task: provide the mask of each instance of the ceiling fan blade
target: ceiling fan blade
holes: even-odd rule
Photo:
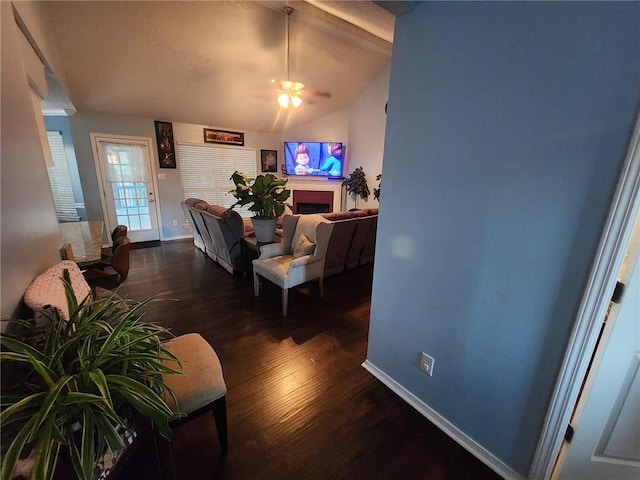
[[[274,101],[274,96],[272,92],[266,92],[262,93],[256,93],[252,94],[252,98],[262,101]]]
[[[331,93],[327,91],[302,90],[302,95],[303,97],[314,98],[327,98],[327,99],[331,98]]]

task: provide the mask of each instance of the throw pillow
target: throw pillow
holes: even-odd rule
[[[300,257],[311,254],[314,252],[316,246],[315,243],[311,242],[305,234],[301,234],[296,243],[293,253],[293,259]]]

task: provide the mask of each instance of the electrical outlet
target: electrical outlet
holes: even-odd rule
[[[173,226],[177,226],[178,225],[178,221],[177,219],[173,219]]]
[[[419,368],[425,373],[430,376],[432,376],[435,361],[434,358],[423,352],[422,352],[420,357]]]

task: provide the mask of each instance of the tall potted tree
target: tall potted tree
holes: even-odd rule
[[[361,198],[367,202],[370,192],[364,171],[362,167],[358,167],[352,172],[348,178],[343,181],[342,185],[346,187],[347,194],[351,194],[354,199],[355,205],[357,209],[357,200],[359,196]]]
[[[378,174],[375,179],[379,181],[377,188],[374,188],[373,191],[373,195],[375,200],[380,201],[381,189],[381,184],[382,174]]]
[[[31,471],[31,478],[48,480],[53,478],[59,458],[69,459],[77,479],[93,479],[100,473],[99,464],[104,457],[123,448],[124,442],[120,432],[131,424],[133,418],[147,418],[167,439],[172,434],[167,422],[176,416],[163,397],[168,389],[164,383],[163,374],[177,372],[165,366],[165,360],[179,360],[164,347],[162,337],[169,334],[162,326],[141,321],[141,309],[149,302],[133,303],[113,296],[95,301],[87,299],[78,302],[71,286],[68,271],[63,272],[69,315],[68,321],[54,307],[45,312],[39,320],[18,322],[16,331],[0,333],[2,376],[2,409],[0,416],[2,443],[2,459],[0,478],[10,479],[18,463]]]
[[[288,179],[280,179],[271,174],[258,175],[255,179],[235,170],[231,178],[236,188],[228,192],[237,200],[230,208],[249,206],[249,210],[253,213],[252,221],[257,241],[267,243],[274,239],[277,220],[285,211],[286,201],[290,196],[291,191],[285,187]]]

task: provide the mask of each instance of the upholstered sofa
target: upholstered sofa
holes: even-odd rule
[[[327,277],[374,261],[378,213],[378,209],[360,209],[346,212],[338,212],[322,214],[323,217],[332,222],[334,226],[329,243],[325,261],[324,276]]]
[[[190,198],[181,203],[185,217],[188,221],[195,245],[201,250],[231,273],[251,271],[251,259],[243,249],[241,243],[243,237],[254,235],[250,220],[245,220],[235,211],[227,212],[226,208],[208,203],[196,198]],[[321,215],[334,225],[329,243],[325,261],[324,276],[327,277],[374,261],[375,245],[378,213],[378,209],[359,209],[345,212],[326,213]],[[282,230],[277,228],[276,234],[281,236]]]
[[[198,228],[195,222],[195,218],[191,211],[195,204],[204,201],[194,198],[189,198],[180,204],[183,210],[184,216],[187,221],[191,234],[192,234],[195,246],[201,250],[202,252],[206,253],[206,249],[203,237]]]
[[[222,206],[212,205],[200,199],[190,198],[181,203],[185,216],[189,220],[189,224],[195,245],[212,259],[218,263],[230,273],[247,271],[248,267],[241,242],[245,234],[245,230],[249,231],[250,225],[245,223],[240,215],[235,210],[229,211]]]

